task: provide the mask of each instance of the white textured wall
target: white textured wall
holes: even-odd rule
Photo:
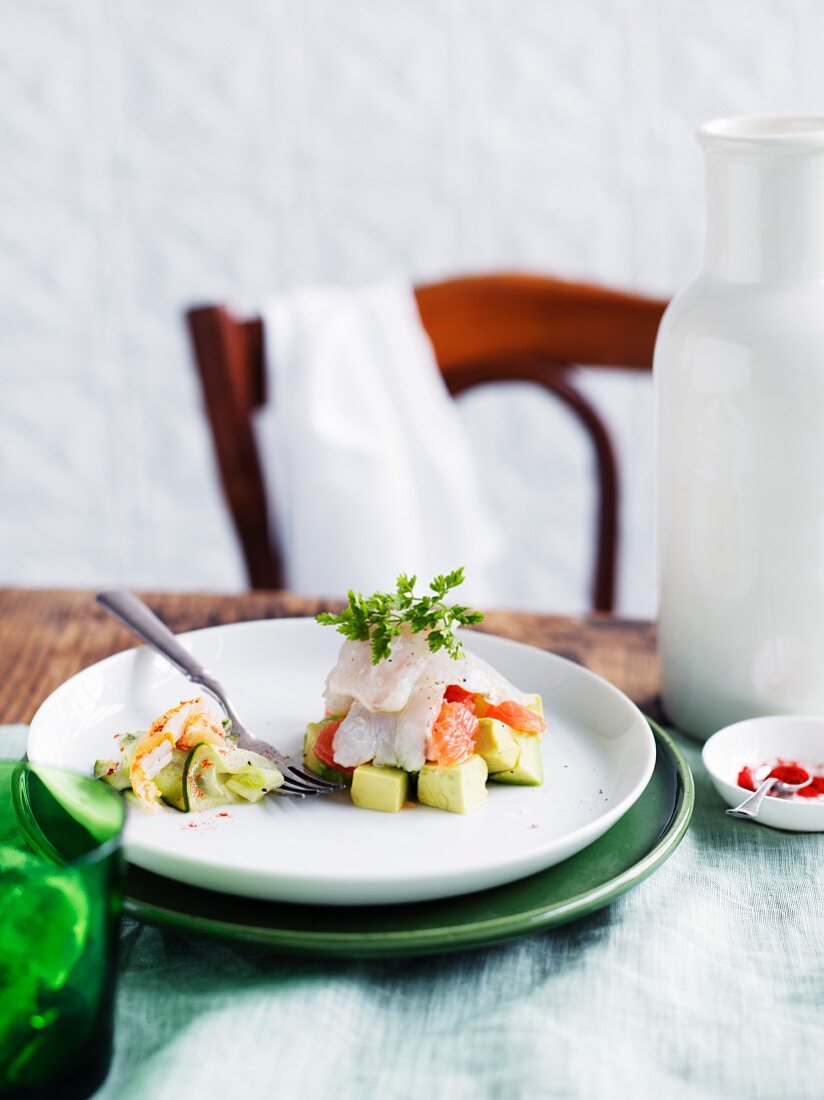
[[[180,320],[181,308],[194,300],[229,298],[249,308],[268,290],[301,281],[356,280],[399,270],[418,280],[468,270],[518,266],[667,293],[688,278],[698,262],[701,231],[701,161],[691,133],[702,118],[765,109],[824,111],[823,6],[813,0],[677,0],[225,0],[1,0],[0,22],[0,581],[231,588],[243,584],[238,556],[216,487],[212,459]],[[549,401],[522,393],[472,395],[466,402],[472,428],[496,442],[490,476],[521,556],[509,601],[561,608],[585,604],[589,466],[587,451]],[[617,428],[628,477],[621,606],[643,615],[653,608],[650,497],[650,398],[647,378],[590,383]]]

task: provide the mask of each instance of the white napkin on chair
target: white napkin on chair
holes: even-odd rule
[[[397,280],[359,287],[299,289],[273,298],[263,311],[269,400],[256,418],[256,432],[271,503],[272,527],[278,532],[285,557],[287,584],[296,592],[338,597],[351,588],[367,592],[392,586],[399,572],[416,573],[422,587],[435,575],[465,565],[467,579],[461,595],[481,605],[496,602],[490,571],[504,543],[485,505],[463,423],[442,378],[409,285]]]

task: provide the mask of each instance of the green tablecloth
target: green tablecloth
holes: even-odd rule
[[[824,1087],[817,1059],[824,1030],[824,836],[784,834],[728,818],[703,771],[697,746],[680,739],[696,777],[697,803],[690,831],[675,855],[652,877],[601,912],[565,928],[485,950],[425,959],[366,962],[318,962],[268,955],[156,930],[130,921],[124,923],[114,1063],[101,1100],[273,1096],[471,1099],[486,1097],[686,1098],[723,1096],[821,1098]]]

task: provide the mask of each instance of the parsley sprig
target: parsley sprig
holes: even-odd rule
[[[463,656],[463,648],[454,632],[456,627],[479,623],[484,617],[482,613],[462,605],[447,605],[444,601],[449,592],[464,582],[464,571],[462,567],[447,574],[435,576],[426,595],[418,596],[413,592],[418,578],[402,574],[398,577],[396,591],[392,593],[375,593],[368,597],[350,590],[348,594],[348,606],[338,615],[326,612],[317,615],[317,621],[325,625],[332,625],[349,640],[370,641],[373,665],[391,656],[391,644],[407,624],[414,634],[426,630],[429,649],[434,652],[444,648],[454,660]]]

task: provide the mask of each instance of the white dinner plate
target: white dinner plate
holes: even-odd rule
[[[261,803],[184,815],[164,805],[155,815],[130,806],[124,841],[126,856],[135,865],[188,884],[256,898],[319,904],[373,904],[417,901],[466,893],[506,883],[552,866],[594,842],[634,804],[648,783],[655,763],[655,740],[641,712],[619,690],[581,666],[553,654],[494,636],[475,632],[464,634],[465,644],[525,691],[543,695],[548,731],[543,741],[545,784],[539,788],[490,785],[487,803],[464,817],[419,805],[392,815],[355,809],[346,793],[301,800],[270,796]],[[323,715],[322,688],[342,641],[339,634],[311,619],[282,619],[221,626],[180,635],[184,645],[220,679],[250,730],[288,753],[300,755],[304,726]],[[156,654],[142,648],[119,653],[73,676],[42,703],[29,728],[28,755],[31,761],[90,772],[96,758],[116,756],[115,732],[144,730],[156,715],[195,693],[191,685]]]

